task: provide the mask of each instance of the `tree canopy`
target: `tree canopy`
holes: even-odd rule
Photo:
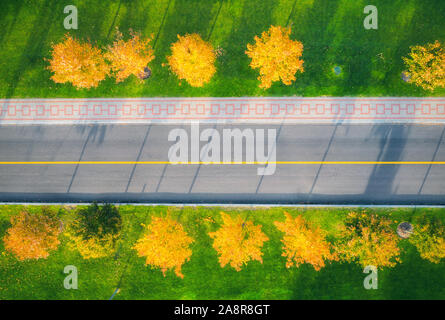
[[[183,226],[176,221],[169,217],[153,217],[149,225],[142,225],[145,230],[144,236],[137,241],[133,248],[136,250],[139,257],[145,257],[146,264],[156,268],[160,268],[164,276],[169,269],[173,270],[178,277],[184,277],[181,271],[182,265],[189,260],[192,253],[189,245],[194,241],[184,230]]]
[[[172,72],[176,74],[179,79],[185,79],[192,87],[201,87],[210,81],[216,71],[215,63],[216,57],[216,52],[210,43],[203,40],[197,33],[182,36],[178,35],[178,41],[177,41],[171,45],[172,54],[167,57],[168,63]]]
[[[47,258],[52,250],[56,250],[60,244],[59,235],[61,232],[61,224],[55,213],[45,206],[40,213],[32,213],[25,210],[21,211],[18,215],[12,216],[10,221],[12,226],[7,231],[4,240],[5,249],[14,254],[20,260],[36,259]]]
[[[260,76],[258,78],[261,82],[259,87],[265,89],[270,88],[273,82],[280,81],[286,85],[290,85],[292,81],[296,80],[295,74],[298,72],[304,72],[303,61],[301,57],[303,53],[303,43],[290,39],[291,29],[279,26],[271,26],[269,30],[262,33],[261,37],[255,36],[255,44],[248,44],[246,53],[251,59],[250,66],[254,69],[259,69]]]
[[[267,236],[261,231],[261,225],[256,225],[251,221],[246,221],[239,215],[233,218],[229,215],[222,212],[221,215],[223,222],[222,226],[217,231],[209,233],[209,235],[214,241],[213,246],[218,253],[220,265],[223,267],[228,264],[236,270],[240,271],[242,266],[251,260],[256,260],[262,263],[262,252],[261,250],[264,242],[269,240]]]
[[[64,41],[52,45],[52,57],[48,60],[50,64],[48,68],[53,74],[51,78],[55,83],[64,83],[68,82],[78,89],[83,88],[88,88],[97,87],[100,81],[104,80],[109,73],[110,69],[104,58],[101,50],[93,46],[88,42],[81,42],[67,34]]]

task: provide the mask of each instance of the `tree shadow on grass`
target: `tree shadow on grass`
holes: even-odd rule
[[[44,49],[46,46],[46,41],[49,32],[50,26],[56,23],[56,18],[61,16],[63,12],[63,3],[47,0],[40,6],[39,13],[35,15],[35,20],[27,41],[12,76],[8,79],[9,87],[6,92],[5,97],[7,99],[14,96],[15,91],[25,72],[33,66],[39,65],[43,70],[46,64],[44,60]],[[46,82],[51,81],[46,76],[48,72],[39,72],[39,81]]]
[[[402,255],[402,262],[393,268],[379,272],[379,291],[381,290],[385,299],[425,299],[429,300],[440,299],[444,299],[445,295],[445,261],[435,264],[421,258],[415,247],[408,243],[404,243],[405,252]]]
[[[255,36],[260,36],[262,32],[268,30],[273,23],[272,13],[278,2],[272,0],[256,1],[246,0],[242,2],[241,14],[237,17],[232,18],[233,22],[229,36],[220,44],[223,50],[221,55],[218,59],[217,65],[218,73],[216,76],[218,83],[209,88],[213,96],[225,96],[230,95],[234,96],[247,95],[253,95],[258,86],[249,85],[257,81],[258,73],[249,66],[250,60],[245,53],[248,43],[253,43]]]
[[[227,208],[209,208],[208,211],[201,210],[199,216],[194,209],[187,208],[180,223],[192,229],[187,231],[195,240],[192,246],[193,254],[190,261],[184,265],[184,287],[188,294],[197,299],[278,299],[287,297],[286,278],[287,273],[281,255],[281,248],[278,237],[278,230],[268,231],[274,227],[263,225],[268,230],[263,230],[271,240],[265,242],[262,250],[264,259],[263,263],[256,261],[250,261],[238,271],[228,265],[221,267],[218,258],[218,254],[213,247],[214,240],[208,234],[217,230],[221,227],[222,219],[214,214],[219,211],[225,211]],[[230,212],[231,217],[241,213],[243,217],[252,215],[253,211],[249,210],[245,213],[239,212]],[[209,215],[216,217],[215,222],[196,220],[205,218]],[[284,287],[278,289],[277,281]],[[256,221],[255,226],[263,223]]]
[[[334,40],[335,34],[330,26],[338,11],[339,3],[336,1],[324,0],[320,0],[314,2],[311,6],[303,7],[296,7],[288,18],[289,24],[292,28],[292,38],[302,42],[304,46],[303,56],[305,73],[296,75],[297,80],[290,86],[286,86],[278,83],[273,86],[270,91],[273,95],[286,94],[302,94],[305,87],[309,85],[314,86],[321,86],[326,84],[323,73],[329,52],[328,51]]]
[[[381,86],[387,89],[386,95],[393,95],[396,91],[401,96],[430,96],[432,92],[424,90],[419,87],[403,82],[401,78],[401,72],[407,70],[402,58],[407,56],[410,51],[410,47],[416,45],[424,45],[438,40],[443,42],[445,38],[442,31],[445,27],[443,18],[445,15],[445,1],[423,1],[411,0],[409,1],[400,0],[396,1],[386,2],[381,6],[384,6],[386,12],[392,12],[393,14],[386,14],[381,16],[382,31],[380,37],[380,41],[386,48],[379,50],[384,53],[388,61],[385,65],[374,66],[377,70],[386,67],[383,71],[385,75],[381,82]],[[445,89],[435,90],[434,95],[443,94]],[[391,40],[396,43],[389,45]],[[391,24],[395,26],[390,30]]]
[[[379,10],[379,25],[378,30],[366,30],[363,25],[365,16],[363,9],[367,3],[360,1],[344,3],[340,6],[340,1],[332,1],[322,0],[315,2],[304,11],[298,4],[289,19],[293,24],[293,33],[296,39],[302,41],[305,46],[303,57],[305,64],[305,73],[297,76],[297,80],[292,87],[287,87],[281,84],[276,84],[268,91],[275,95],[283,95],[295,94],[309,96],[329,94],[337,96],[372,95],[426,95],[423,91],[413,86],[407,86],[402,82],[400,74],[403,69],[402,56],[406,55],[410,45],[418,39],[423,43],[426,35],[433,40],[444,26],[443,20],[438,19],[443,15],[437,15],[432,19],[424,18],[431,16],[431,12],[444,12],[444,3],[427,3],[414,0],[408,1],[376,1],[375,5]],[[332,70],[337,64],[343,68],[343,73],[340,77],[335,76]]]
[[[145,265],[145,258],[138,256],[132,245],[146,233],[145,229],[140,227],[133,231],[131,237],[127,237],[126,244],[131,244],[131,246],[124,247],[120,253],[119,259],[124,265],[116,287],[121,289],[121,293],[114,299],[181,299],[183,294],[184,280],[175,275],[171,270],[167,271],[165,277],[159,268],[153,268],[149,265]],[[139,219],[138,227],[142,223],[149,225],[153,215],[144,215],[143,219]]]
[[[206,224],[203,223],[199,224],[195,222],[193,230],[187,230],[194,240],[191,247],[192,251],[192,255],[190,261],[183,265],[183,270],[185,275],[184,282],[184,287],[189,295],[196,299],[209,298],[218,299],[218,294],[220,297],[226,294],[225,289],[220,287],[221,279],[224,278],[224,272],[218,262],[218,257],[217,253],[213,248],[213,240],[209,237],[208,232],[213,230],[209,230]],[[191,225],[186,222],[184,225]],[[205,273],[205,277],[201,276]],[[211,287],[208,286],[211,282]]]
[[[214,20],[214,15],[211,13],[215,6],[219,4],[218,0],[203,1],[195,0],[180,0],[170,4],[170,8],[169,13],[166,18],[161,32],[161,36],[158,41],[157,53],[169,53],[171,44],[177,40],[177,35],[183,35],[193,33],[199,33],[203,39],[206,39],[207,34],[211,24]]]
[[[124,8],[122,15],[118,25],[116,25],[120,30],[122,32],[127,33],[129,29],[139,32],[141,32],[145,29],[147,25],[153,24],[155,23],[152,19],[149,14],[152,4],[146,1],[136,0],[123,0],[118,4]],[[111,30],[111,39],[113,35],[113,30]]]
[[[178,96],[191,95],[186,92],[194,92],[198,95],[201,95],[205,88],[191,88],[184,80],[179,87],[180,82],[176,76],[172,74],[166,63],[167,63],[166,57],[171,54],[170,46],[178,40],[177,35],[182,36],[186,34],[197,33],[205,40],[208,35],[217,13],[215,9],[220,5],[218,0],[201,1],[197,0],[178,0],[171,3],[167,2],[161,20],[157,22],[158,27],[155,33],[155,54],[156,58],[152,64],[152,68],[153,74],[151,80],[145,83],[141,93],[146,94],[153,95],[154,91],[158,95],[180,95]]]
[[[19,0],[11,1],[7,1],[3,0],[0,4],[0,43],[3,43],[4,39],[10,34],[12,30],[16,25],[18,16],[22,8],[24,1],[17,1]],[[13,16],[12,20],[8,23],[5,18],[10,14]]]
[[[89,40],[94,43],[105,46],[109,44],[109,37],[113,34],[113,30],[116,26],[116,21],[121,9],[126,6],[132,3],[128,0],[123,0],[101,1],[96,0],[88,2],[81,6],[78,6],[79,22],[79,30],[71,30],[75,34],[79,34],[79,37],[85,40]],[[109,22],[106,18],[108,16],[112,17],[110,25]]]
[[[304,95],[323,94],[323,87],[332,87],[334,91],[330,95],[352,95],[359,94],[361,88],[367,86],[371,72],[369,61],[371,53],[367,49],[372,34],[363,27],[363,6],[355,2],[342,5],[338,2],[324,1],[323,5],[319,2],[307,15],[307,20],[303,25],[311,30],[297,30],[302,33],[301,37],[306,44],[305,57],[306,70],[301,79],[301,87],[308,87]],[[334,66],[340,66],[344,69],[341,77],[334,77],[333,72]],[[300,87],[300,83],[298,80],[295,86]],[[317,21],[316,26],[310,21]]]
[[[307,90],[309,85],[316,96],[319,90],[328,85],[330,78],[326,78],[325,71],[330,68],[330,49],[334,42],[336,33],[331,26],[337,14],[339,3],[335,1],[322,0],[309,4],[294,2],[290,9],[286,24],[292,29],[291,39],[301,41],[304,46],[303,56],[305,72],[296,74],[296,80],[289,87],[280,82],[275,82],[270,89],[264,91],[264,95],[280,96],[285,95],[303,95]],[[286,25],[274,22],[272,24],[285,26]],[[255,73],[255,79],[258,75],[257,69]],[[249,64],[250,60],[248,60],[247,65]]]
[[[292,299],[365,299],[372,298],[367,293],[363,286],[363,280],[365,276],[361,267],[355,264],[332,262],[334,263],[327,263],[325,267],[316,272],[311,265],[305,264],[292,269]]]
[[[231,34],[222,45],[224,49],[224,54],[221,58],[221,63],[223,64],[223,68],[221,68],[221,74],[232,77],[237,77],[241,74],[250,73],[254,73],[249,66],[250,61],[245,52],[248,43],[253,43],[254,36],[260,36],[262,32],[268,30],[270,26],[273,22],[271,14],[277,2],[269,0],[258,2],[249,1],[245,0],[243,4],[241,16],[234,21]]]
[[[3,220],[0,220],[0,239],[4,239],[3,238],[6,234],[7,229],[11,227],[11,224],[9,219],[4,219],[6,220],[1,219]],[[3,245],[3,241],[1,241],[0,248],[0,252],[1,252],[3,248],[4,250]]]

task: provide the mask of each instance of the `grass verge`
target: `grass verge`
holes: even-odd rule
[[[0,242],[0,300],[7,299],[108,299],[118,286],[121,292],[113,299],[445,299],[445,262],[434,264],[421,259],[415,248],[406,241],[402,241],[402,263],[393,268],[379,271],[379,290],[364,290],[363,283],[365,274],[359,265],[333,262],[317,272],[309,265],[289,269],[285,268],[285,259],[281,255],[281,233],[273,226],[273,221],[284,220],[283,210],[293,215],[302,214],[304,218],[319,225],[331,235],[337,232],[345,216],[352,209],[314,208],[264,208],[258,209],[203,207],[177,207],[121,206],[120,210],[123,220],[123,232],[117,253],[107,258],[84,260],[77,252],[69,251],[64,240],[58,250],[52,253],[47,260],[19,262],[12,255],[4,253],[3,242]],[[144,231],[140,223],[149,223],[152,216],[164,215],[168,211],[184,225],[185,230],[195,239],[191,260],[183,266],[184,280],[169,272],[165,278],[160,271],[144,266],[144,258],[139,258],[131,247]],[[263,247],[264,263],[251,262],[238,273],[229,267],[221,268],[218,263],[217,255],[212,246],[212,242],[207,233],[216,229],[220,219],[220,211],[231,213],[237,212],[259,224],[270,239]],[[366,209],[366,212],[386,216],[397,222],[406,221],[414,222],[426,215],[440,217],[445,223],[445,209]],[[79,274],[79,290],[66,290],[63,286],[64,275],[63,270],[66,265],[77,266]],[[0,206],[0,238],[4,236],[11,215],[19,213],[23,206]],[[68,207],[64,207],[63,219],[68,219],[74,212]],[[205,222],[209,216],[218,223]],[[29,210],[39,210],[35,205]]]
[[[402,81],[401,72],[405,70],[402,59],[409,51],[409,46],[445,40],[445,4],[444,0],[373,1],[379,12],[379,30],[365,30],[363,23],[366,16],[362,11],[369,2],[364,0],[347,1],[337,0],[205,0],[108,0],[74,0],[69,2],[78,8],[79,30],[71,30],[71,34],[79,38],[91,40],[101,46],[111,44],[115,27],[126,33],[131,28],[147,36],[154,34],[155,59],[152,64],[153,77],[141,84],[133,77],[117,85],[110,79],[104,81],[94,90],[77,90],[69,84],[56,84],[50,80],[51,73],[46,69],[48,63],[43,60],[50,55],[51,43],[60,42],[67,30],[63,28],[65,2],[51,0],[1,0],[0,7],[0,98],[51,97],[82,98],[89,97],[216,96],[366,96],[444,96],[445,89],[428,92]],[[249,60],[245,53],[247,43],[252,43],[255,36],[268,29],[270,25],[292,26],[292,38],[304,42],[305,73],[297,76],[297,81],[290,86],[276,84],[266,91],[258,88],[257,72],[249,67]],[[217,73],[209,84],[201,88],[194,88],[184,82],[180,86],[177,79],[167,68],[162,66],[170,52],[170,44],[177,40],[177,34],[196,33],[222,49],[223,55],[217,59]],[[343,72],[340,76],[335,76],[333,69],[341,65]]]

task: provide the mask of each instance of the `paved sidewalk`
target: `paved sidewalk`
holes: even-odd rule
[[[326,98],[322,97],[312,98],[287,97],[283,98],[259,97],[246,97],[244,98],[162,98],[76,99],[14,99],[0,100],[0,124],[77,124],[100,123],[182,123],[198,121],[208,123],[288,123],[292,124],[305,123],[345,123],[349,124],[390,123],[406,123],[445,124],[445,98]]]

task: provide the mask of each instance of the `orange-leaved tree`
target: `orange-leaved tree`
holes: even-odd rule
[[[183,278],[181,268],[184,263],[189,260],[192,253],[190,245],[194,240],[186,234],[182,225],[169,217],[153,217],[151,223],[143,226],[146,230],[145,235],[137,241],[133,248],[136,250],[139,257],[145,257],[147,265],[160,268],[165,277],[167,269],[173,269],[177,276]]]
[[[54,73],[51,78],[55,83],[64,83],[68,82],[77,88],[86,88],[97,87],[100,81],[104,80],[109,73],[110,69],[104,58],[101,50],[93,46],[88,42],[81,42],[67,34],[64,41],[52,46],[52,57],[47,60],[50,64],[47,68]]]
[[[18,215],[11,217],[11,222],[12,226],[8,229],[4,238],[4,245],[6,250],[14,254],[20,260],[48,258],[51,250],[56,250],[60,242],[58,237],[61,232],[61,224],[54,212],[44,207],[40,213],[31,213],[25,210],[21,211]]]
[[[254,69],[259,69],[260,76],[258,78],[261,82],[260,87],[265,89],[270,88],[273,82],[281,80],[285,85],[290,85],[292,81],[296,80],[295,74],[298,72],[304,72],[303,61],[301,57],[303,53],[303,43],[290,39],[291,28],[287,28],[279,26],[271,26],[269,30],[262,33],[261,37],[255,36],[255,44],[248,44],[246,53],[251,59],[250,66]]]
[[[445,229],[440,220],[433,220],[435,221],[428,222],[422,225],[420,224],[415,224],[413,233],[409,239],[409,242],[413,244],[417,249],[421,257],[433,263],[440,263],[441,259],[445,259]]]
[[[411,47],[411,51],[408,57],[403,58],[407,68],[408,81],[426,90],[430,90],[432,91],[438,87],[445,87],[445,49],[439,41],[434,42],[436,43],[430,43],[424,46],[419,46],[421,45]]]
[[[197,34],[188,34],[184,36],[177,35],[179,41],[177,41],[171,45],[172,55],[167,57],[168,63],[172,72],[176,74],[179,79],[185,79],[192,87],[200,87],[209,82],[216,71],[215,62],[217,54],[216,52],[210,43],[205,41]]]
[[[262,262],[262,254],[261,250],[264,242],[269,240],[267,236],[261,231],[261,225],[254,225],[252,221],[246,221],[239,215],[233,218],[221,211],[221,216],[223,221],[223,225],[217,231],[209,233],[209,236],[214,239],[213,246],[218,253],[220,265],[223,267],[228,264],[237,271],[240,271],[242,266],[251,260],[256,260]]]
[[[124,40],[122,33],[117,30],[115,39],[112,46],[108,46],[108,50],[105,55],[105,58],[111,62],[111,68],[116,74],[116,83],[123,81],[131,75],[141,78],[144,73],[145,67],[155,58],[152,47],[150,44],[151,38],[142,38],[141,35],[130,30],[131,39]]]
[[[325,236],[319,227],[313,227],[300,215],[294,218],[289,213],[285,212],[286,221],[282,222],[277,221],[273,223],[280,231],[284,233],[283,239],[281,240],[284,246],[282,255],[287,258],[286,267],[289,268],[293,266],[297,267],[302,264],[305,263],[311,264],[315,270],[319,270],[325,266],[325,261],[332,260],[337,260],[337,256],[333,251],[332,245],[326,240]]]
[[[379,217],[375,215],[362,212],[360,213],[350,212],[345,221],[345,225],[343,229],[336,245],[336,249],[341,260],[349,262],[358,262],[362,267],[371,266],[375,266],[376,268],[385,267],[394,267],[400,260],[400,250],[398,246],[399,239],[392,227],[392,221],[384,217]]]

